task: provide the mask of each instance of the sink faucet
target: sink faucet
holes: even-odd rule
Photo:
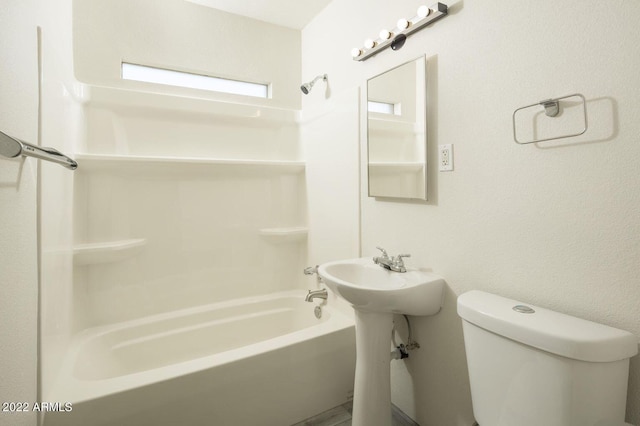
[[[412,256],[409,254],[400,254],[394,257],[390,257],[387,253],[385,249],[380,247],[375,247],[382,252],[382,256],[378,257],[373,257],[373,261],[377,264],[386,269],[391,271],[404,273],[406,272],[406,268],[404,264],[403,258]]]
[[[317,290],[313,291],[309,290],[308,294],[306,295],[305,300],[307,302],[311,302],[316,298],[318,298],[326,300],[328,296],[328,293],[326,289],[320,289],[322,290]]]

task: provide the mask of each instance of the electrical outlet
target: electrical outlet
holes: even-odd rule
[[[439,171],[453,171],[453,144],[444,144],[439,146],[439,155],[438,159],[439,163]]]

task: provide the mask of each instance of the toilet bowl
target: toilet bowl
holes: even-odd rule
[[[474,415],[480,426],[625,426],[625,413],[628,381],[629,359],[638,353],[638,339],[631,333],[481,291],[470,291],[458,297],[458,313],[462,320]]]

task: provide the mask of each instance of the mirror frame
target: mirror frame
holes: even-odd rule
[[[367,121],[366,137],[367,143],[367,185],[369,197],[394,199],[417,200],[424,201],[428,200],[427,183],[427,152],[428,142],[427,131],[428,127],[427,120],[427,59],[425,54],[422,55],[386,70],[385,71],[367,79],[365,104],[365,108]],[[370,137],[371,129],[370,114],[368,107],[370,88],[371,81],[375,79],[409,64],[417,62],[422,60],[422,65],[424,72],[423,91],[417,96],[416,103],[421,100],[424,113],[421,117],[424,121],[420,124],[423,135],[423,139],[417,142],[421,143],[424,155],[416,163],[422,163],[422,175],[420,184],[424,184],[424,189],[417,193],[416,196],[376,194],[372,194],[371,169],[371,144]],[[420,167],[417,164],[413,167]],[[415,87],[413,91],[418,91]]]

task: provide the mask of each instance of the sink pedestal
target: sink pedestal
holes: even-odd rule
[[[433,315],[439,312],[442,305],[444,294],[444,279],[430,272],[413,268],[407,268],[406,272],[392,272],[374,263],[371,258],[359,258],[322,264],[318,268],[318,274],[330,289],[354,308],[356,324],[356,350],[357,354],[355,378],[352,426],[391,426],[390,372],[391,352],[391,337],[394,313],[410,315]]]
[[[390,362],[391,358],[390,342],[393,325],[393,313],[372,312],[355,309],[356,337],[356,350],[357,356],[355,376],[352,426],[391,426],[391,421]]]

